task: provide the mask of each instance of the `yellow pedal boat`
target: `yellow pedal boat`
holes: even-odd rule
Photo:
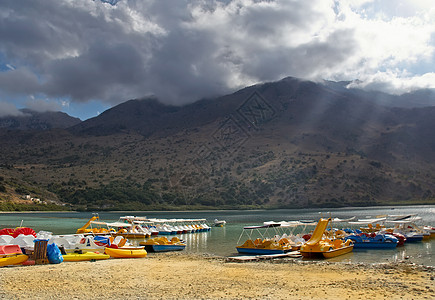
[[[105,248],[105,253],[109,255],[114,258],[142,258],[147,256],[147,251],[142,247],[143,248],[131,249],[121,249],[109,248]]]
[[[109,259],[110,255],[102,253],[88,252],[85,252],[81,253],[69,253],[62,255],[63,257],[63,261],[66,262],[86,261],[100,260]]]
[[[305,244],[301,246],[300,251],[301,255],[306,258],[319,257],[330,258],[352,252],[353,248],[353,244],[351,240],[334,239],[324,238],[323,235],[331,218],[325,219],[321,218],[318,223],[311,237]]]
[[[0,257],[0,267],[11,265],[17,265],[22,263],[28,260],[29,257],[27,255],[21,254],[15,254],[17,255],[12,255],[8,256]]]

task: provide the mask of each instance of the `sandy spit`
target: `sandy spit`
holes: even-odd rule
[[[374,264],[356,264],[317,262],[309,262],[287,258],[266,261],[242,263],[228,262],[223,258],[181,253],[158,253],[139,259],[114,259],[92,262],[67,262],[55,265],[17,266],[0,268],[0,299],[7,299],[366,299],[435,299],[435,291],[434,268],[404,263]]]

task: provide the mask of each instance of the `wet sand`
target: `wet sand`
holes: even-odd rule
[[[316,262],[310,262],[285,258],[266,261],[240,263],[227,261],[223,258],[182,253],[151,253],[144,259],[114,259],[92,262],[66,262],[55,265],[19,266],[0,268],[0,298],[5,299],[435,299],[435,268],[415,265],[406,262],[382,264],[359,264]]]

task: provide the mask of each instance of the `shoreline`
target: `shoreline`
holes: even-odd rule
[[[395,210],[396,208],[411,207],[427,207],[425,206],[433,207],[433,203],[420,203],[418,204],[390,204],[366,206],[351,206],[329,207],[317,207],[283,208],[279,207],[259,208],[230,208],[226,209],[214,208],[205,209],[205,208],[189,210],[185,209],[179,210],[140,210],[136,211],[132,210],[105,210],[99,211],[96,213],[144,213],[148,212],[152,213],[159,212],[165,213],[166,212],[175,213],[188,212],[186,213],[199,212],[216,212],[239,211],[263,211],[286,210],[298,210],[311,209],[309,208],[320,210],[336,210],[357,209],[380,208],[386,208],[390,210]],[[44,211],[33,211],[29,210],[27,211],[0,211],[0,214],[15,213],[19,214],[20,213],[87,213],[91,214],[96,212],[95,211],[66,210]]]
[[[406,262],[386,263],[351,263],[316,261],[304,261],[287,258],[250,262],[228,262],[224,257],[178,252],[174,253],[151,253],[144,259],[114,259],[92,262],[65,262],[55,265],[19,266],[0,268],[0,298],[11,299],[120,299],[130,298],[157,299],[286,299],[292,298],[310,299],[435,299],[435,268]]]
[[[37,214],[39,213],[43,214],[41,213],[80,213],[77,211],[0,211],[0,214],[18,214],[33,213]]]

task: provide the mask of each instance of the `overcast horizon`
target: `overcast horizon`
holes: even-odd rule
[[[435,88],[435,5],[429,0],[400,0],[396,1],[364,0],[335,1],[329,0],[298,1],[212,0],[197,1],[83,0],[70,0],[22,1],[4,0],[0,4],[0,116],[21,114],[19,109],[24,107],[40,111],[59,110],[84,120],[95,116],[113,106],[128,100],[153,95],[164,103],[178,105],[190,103],[206,97],[220,96],[253,84],[278,80],[290,76],[312,80],[354,81],[351,86],[371,90],[400,94],[423,88]]]

